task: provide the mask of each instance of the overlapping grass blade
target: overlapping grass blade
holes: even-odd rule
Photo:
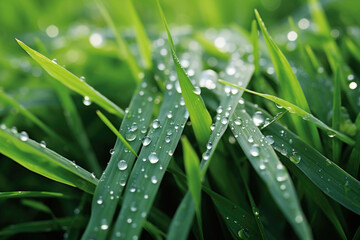
[[[112,31],[119,49],[119,54],[120,58],[124,59],[129,67],[133,76],[137,83],[141,81],[140,76],[141,70],[136,60],[132,54],[128,45],[121,35],[113,21],[110,15],[103,2],[103,0],[97,0],[96,2],[99,9],[105,21]]]
[[[230,126],[233,133],[251,164],[260,177],[266,185],[273,198],[301,240],[302,239],[312,239],[310,228],[303,213],[290,177],[286,169],[279,160],[267,139],[262,134],[249,115],[244,111],[243,105],[239,105],[230,120]]]
[[[280,98],[267,94],[260,93],[240,87],[222,80],[219,80],[221,83],[235,87],[245,91],[252,94],[257,95],[272,101],[277,104],[288,110],[289,112],[294,114],[298,116],[304,120],[308,121],[312,123],[318,127],[328,132],[326,133],[331,137],[335,137],[348,144],[353,145],[355,144],[355,141],[347,136],[331,128],[311,114],[305,111],[299,107],[295,105]]]
[[[360,214],[360,182],[347,173],[312,147],[304,142],[297,136],[276,122],[263,130],[264,134],[271,140],[273,148],[288,158],[320,189],[327,195],[342,205],[355,213]],[[253,106],[248,105],[249,110],[255,111]],[[265,112],[261,112],[266,116],[268,116]],[[258,107],[256,110],[260,110]]]
[[[220,106],[217,111],[216,121],[212,126],[212,131],[207,143],[207,149],[204,153],[200,165],[202,179],[206,173],[217,146],[228,126],[229,118],[233,113],[242,95],[243,91],[234,91],[234,89],[226,88],[218,84],[215,90],[221,100]],[[189,193],[186,194],[179,206],[174,217],[168,233],[171,236],[181,239],[186,239],[192,223],[192,221],[182,221],[183,216],[185,216],[185,212],[190,214],[190,210],[193,205],[192,199],[188,197]],[[251,65],[237,59],[230,61],[229,68],[234,68],[240,77],[238,78],[228,75],[226,79],[232,82],[247,86],[254,71],[254,67]],[[177,226],[180,222],[182,231],[179,235],[178,226]],[[191,219],[194,215],[194,212],[191,213],[191,218],[187,214],[187,218]],[[224,95],[225,92],[229,93]],[[192,211],[195,211],[194,207]]]
[[[201,177],[199,160],[197,155],[195,151],[186,137],[182,137],[182,143],[184,154],[184,163],[187,179],[187,184],[195,205],[195,209],[197,214],[198,223],[201,234],[202,236],[202,231],[201,208]]]
[[[50,192],[42,191],[44,192],[38,191],[16,191],[12,192],[0,192],[0,199],[3,198],[3,199],[16,198],[58,198],[62,198],[66,199],[77,198],[74,196],[70,196],[70,195],[57,192]]]
[[[103,108],[110,113],[114,114],[120,117],[124,117],[124,111],[115,104],[105,97],[79,78],[61,66],[47,58],[43,55],[36,51],[32,49],[19,40],[16,39],[19,45],[46,71],[57,80],[66,86],[70,89],[78,93],[84,97],[87,97],[90,101],[94,102]]]
[[[96,111],[96,113],[98,116],[109,129],[119,138],[129,151],[130,150],[137,158],[137,153],[135,152],[131,146],[125,139],[121,134],[121,133],[117,131],[117,130],[107,117],[99,111]]]
[[[178,144],[185,124],[189,116],[185,104],[184,100],[181,95],[177,90],[176,85],[176,77],[167,81],[163,102],[160,108],[158,117],[153,121],[152,126],[148,133],[147,138],[152,141],[148,145],[143,147],[139,155],[139,159],[135,164],[124,193],[124,198],[122,207],[118,218],[115,225],[112,237],[125,239],[135,236],[136,238],[140,234],[145,218],[148,214],[157,193],[161,181],[168,166],[170,160]],[[156,72],[160,79],[166,79],[170,76],[176,76],[174,70],[169,73],[160,70],[159,72]],[[200,69],[194,69],[195,73]],[[175,67],[172,64],[171,68]]]
[[[266,29],[265,25],[260,16],[258,12],[255,9],[255,14],[266,43],[269,52],[279,81],[280,90],[280,94],[287,100],[300,107],[306,111],[310,113],[310,109],[307,102],[300,85],[289,63],[284,55],[278,47],[272,40],[269,34]],[[314,143],[317,149],[322,150],[322,147],[319,135],[315,127],[303,122],[299,119],[294,117],[292,119],[295,128],[300,136],[310,143]]]
[[[10,105],[16,109],[20,113],[30,120],[41,129],[50,136],[62,142],[64,142],[60,136],[51,129],[33,114],[4,92],[2,91],[4,90],[0,89],[0,100]]]
[[[112,222],[118,202],[135,160],[135,155],[129,151],[123,141],[119,140],[115,143],[114,151],[95,191],[92,203],[92,211],[90,220],[84,233],[81,239],[87,239],[95,236],[99,239],[105,239],[108,233],[109,227]],[[135,95],[131,101],[128,111],[120,127],[120,135],[128,135],[130,140],[129,144],[136,154],[141,146],[141,142],[146,132],[152,115],[155,95],[154,88],[156,89],[154,81],[151,74],[145,76],[143,82],[139,85]],[[144,139],[145,146],[148,141],[152,141],[148,139]]]
[[[144,26],[141,21],[137,13],[133,3],[133,0],[127,0],[127,3],[129,7],[128,10],[130,11],[126,12],[129,14],[132,21],[135,27],[136,33],[136,39],[140,52],[144,65],[145,69],[149,69],[152,67],[151,52],[151,46],[150,41],[146,33]]]
[[[356,178],[358,176],[360,167],[360,160],[359,162],[360,156],[360,131],[358,130],[356,137],[356,142],[354,148],[353,148],[349,158],[349,160],[346,166],[346,168],[347,172]],[[360,112],[357,117],[355,122],[357,129],[360,129]]]
[[[332,128],[335,130],[339,130],[340,128],[341,106],[341,84],[340,86],[341,80],[341,71],[340,67],[338,67],[334,77],[333,101],[332,114]],[[333,139],[332,144],[332,154],[333,160],[337,162],[339,160],[341,152],[341,144],[337,139]]]
[[[64,227],[79,228],[80,228],[85,225],[86,221],[86,218],[82,216],[78,216],[75,218],[73,217],[59,218],[55,220],[48,220],[29,222],[12,225],[4,228],[0,230],[0,236],[6,236],[8,237],[16,234],[23,233],[47,232],[50,232],[58,230],[63,230]]]
[[[210,134],[210,127],[212,123],[211,117],[200,95],[193,85],[190,79],[185,71],[182,67],[178,58],[175,51],[175,47],[167,24],[166,20],[161,8],[159,1],[157,0],[158,8],[166,31],[171,52],[178,78],[181,89],[181,92],[188,110],[192,124],[196,139],[200,145],[200,147],[205,148],[205,145]]]
[[[36,142],[21,134],[13,133],[11,130],[0,128],[0,152],[4,155],[12,159],[26,168],[34,172],[56,181],[75,187],[77,187],[89,193],[93,192],[97,183],[97,179],[88,172],[74,163]]]

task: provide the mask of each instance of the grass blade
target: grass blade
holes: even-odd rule
[[[211,117],[200,95],[195,89],[190,79],[182,67],[178,58],[175,51],[175,46],[172,39],[166,20],[160,5],[159,1],[157,0],[158,7],[164,26],[165,27],[172,56],[177,74],[181,89],[181,92],[185,102],[187,108],[189,112],[190,118],[196,138],[201,147],[204,148],[208,138],[210,135],[210,127],[212,123]]]
[[[6,199],[13,198],[25,198],[29,197],[32,198],[59,198],[70,199],[75,197],[65,194],[57,192],[50,192],[24,191],[16,191],[14,192],[0,192],[0,199],[2,198]]]
[[[137,158],[137,153],[135,152],[131,146],[125,139],[117,130],[112,124],[108,118],[103,114],[99,111],[96,111],[96,113],[98,116],[107,127],[119,138],[129,151],[130,150]]]
[[[251,164],[260,177],[266,185],[273,198],[301,240],[302,239],[312,239],[310,228],[302,211],[293,185],[290,177],[286,169],[279,160],[271,146],[254,123],[251,117],[239,105],[230,120],[230,126],[233,133]],[[237,124],[240,119],[242,124]]]
[[[87,239],[95,236],[99,239],[105,239],[107,235],[113,219],[118,202],[130,173],[135,160],[135,155],[129,151],[123,141],[117,140],[114,147],[114,152],[111,157],[109,163],[101,177],[98,185],[95,191],[92,203],[92,211],[90,220],[84,233],[81,239]],[[140,149],[142,140],[148,127],[153,111],[155,93],[153,91],[155,84],[151,78],[151,74],[145,76],[143,82],[139,85],[135,95],[131,101],[128,111],[120,127],[120,135],[126,135],[130,130],[131,136],[129,144],[135,153]],[[99,225],[104,227],[99,229]],[[138,110],[140,105],[140,111]]]
[[[36,125],[46,133],[50,136],[62,142],[64,142],[60,136],[52,130],[45,124],[39,119],[29,111],[22,106],[18,103],[12,98],[5,93],[4,93],[2,89],[0,89],[0,99],[4,102],[10,105],[20,112],[23,115],[29,119]]]
[[[304,143],[300,138],[276,122],[264,129],[264,135],[269,136],[273,143],[272,145],[275,150],[281,153],[288,158],[320,189],[327,195],[342,205],[355,213],[360,214],[360,182],[344,171],[339,167],[308,144]],[[255,107],[247,106],[247,108],[253,109]],[[262,112],[264,115],[268,116],[266,113]]]
[[[219,80],[221,83],[235,87],[247,92],[267,99],[283,107],[289,111],[289,112],[294,114],[300,117],[304,120],[308,121],[312,123],[318,127],[328,132],[326,133],[331,137],[335,137],[350,145],[354,145],[355,141],[347,136],[331,128],[311,114],[307,112],[295,105],[280,98],[267,94],[260,93],[240,87],[222,80]]]
[[[105,21],[112,31],[119,49],[119,54],[120,58],[124,59],[129,67],[133,76],[136,81],[136,82],[140,82],[140,77],[141,70],[136,60],[133,55],[132,55],[128,45],[119,32],[116,27],[115,24],[112,19],[102,0],[97,0],[96,2],[99,9]]]
[[[268,49],[277,75],[279,80],[280,92],[283,97],[290,102],[300,107],[306,111],[310,113],[310,109],[306,100],[305,96],[297,79],[289,63],[284,55],[278,47],[272,40],[269,34],[266,29],[265,25],[260,16],[258,12],[255,9],[255,14],[261,30],[264,36],[265,41]],[[301,137],[311,143],[315,144],[318,150],[322,150],[322,147],[319,135],[315,127],[305,123],[296,118],[292,118],[295,128]]]
[[[34,172],[56,181],[75,187],[77,187],[89,193],[93,192],[97,183],[97,179],[93,177],[90,173],[78,166],[74,163],[47,148],[45,148],[36,142],[23,135],[14,133],[9,130],[1,128],[0,131],[0,152],[26,168]]]
[[[340,86],[341,80],[341,71],[340,67],[338,67],[334,77],[333,101],[332,116],[332,129],[337,130],[341,129],[340,128],[341,107],[341,84]],[[334,161],[338,161],[340,159],[341,149],[341,144],[337,139],[333,139],[332,142],[332,156],[334,160]]]
[[[56,63],[47,58],[43,55],[36,51],[32,49],[19,40],[15,39],[18,43],[33,59],[41,65],[41,67],[57,80],[72,90],[76,92],[94,102],[103,108],[110,113],[114,114],[120,117],[124,117],[124,111],[116,105],[79,78]]]

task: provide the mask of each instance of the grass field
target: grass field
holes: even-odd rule
[[[0,239],[168,239],[172,240],[191,239],[329,239],[360,240],[360,69],[360,3],[356,0],[253,0],[185,0],[181,1],[159,0],[27,1],[0,1],[0,170]]]

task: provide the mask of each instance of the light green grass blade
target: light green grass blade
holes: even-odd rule
[[[345,44],[349,51],[355,59],[359,62],[360,62],[360,47],[353,42],[350,38],[345,38]]]
[[[100,179],[99,183],[95,191],[92,203],[92,210],[90,220],[84,233],[81,239],[87,239],[96,236],[98,240],[106,238],[113,219],[118,202],[128,178],[135,160],[135,155],[129,151],[124,142],[118,139],[115,144],[114,151],[106,168]],[[148,127],[153,111],[154,101],[155,95],[154,91],[155,83],[152,79],[152,74],[145,75],[144,81],[138,87],[135,94],[132,99],[126,115],[120,127],[120,135],[125,135],[131,132],[129,144],[134,151],[138,152],[141,146],[141,140],[146,146],[151,139],[143,139]]]
[[[52,130],[45,124],[33,114],[18,103],[12,98],[9,96],[0,88],[0,98],[1,102],[4,102],[10,105],[20,112],[20,113],[26,117],[30,120],[41,129],[50,136],[62,142],[65,142],[59,135]]]
[[[340,128],[341,107],[341,75],[341,71],[340,67],[338,67],[336,73],[335,71],[334,80],[333,98],[332,117],[332,129],[337,130],[341,129]],[[333,160],[337,162],[340,158],[341,150],[341,144],[337,139],[333,139],[332,142],[332,156]]]
[[[245,91],[252,94],[257,95],[272,101],[277,104],[288,110],[289,112],[294,114],[300,117],[304,120],[308,121],[312,123],[318,127],[328,132],[326,133],[331,137],[335,137],[348,144],[353,145],[355,144],[355,141],[347,136],[331,128],[311,114],[305,111],[299,107],[293,104],[282,99],[268,94],[264,94],[260,93],[240,87],[222,80],[219,80],[221,83],[235,87]]]
[[[119,49],[119,54],[120,58],[124,59],[129,67],[132,74],[137,83],[141,81],[140,76],[141,70],[136,60],[132,54],[130,50],[128,45],[121,35],[111,17],[103,2],[103,0],[97,0],[96,2],[99,9],[105,21],[112,31]]]
[[[224,221],[234,239],[261,239],[261,236],[254,218],[253,216],[239,206],[233,203],[227,199],[217,193],[208,191],[205,187],[204,190],[211,198],[213,202]]]
[[[60,198],[68,199],[75,198],[75,196],[72,196],[65,194],[57,192],[52,192],[28,191],[15,191],[13,192],[0,192],[0,199],[3,198],[3,199],[16,198]]]
[[[284,55],[278,47],[272,40],[258,12],[255,9],[255,14],[266,43],[271,58],[279,81],[280,91],[281,95],[288,101],[293,103],[305,110],[305,111],[310,112],[310,109],[306,100],[305,96],[297,79],[289,63]],[[316,148],[321,151],[322,147],[319,135],[315,127],[303,122],[299,119],[293,117],[292,120],[294,124],[295,128],[301,137],[310,143],[315,144]]]
[[[194,37],[201,45],[205,52],[206,52],[215,57],[219,59],[225,60],[229,60],[231,56],[230,55],[229,53],[221,51],[217,48],[215,47],[213,43],[208,40],[201,32],[196,32],[198,33],[195,33]]]
[[[260,60],[259,46],[258,37],[258,30],[256,20],[254,20],[252,21],[251,30],[251,41],[253,49],[254,62],[255,72],[255,76],[258,77],[261,75]]]
[[[201,162],[200,163],[202,179],[204,177],[208,169],[218,145],[222,137],[228,126],[229,121],[229,117],[231,117],[240,99],[243,92],[242,90],[236,91],[227,87],[226,90],[222,85],[215,83],[218,85],[214,91],[216,92],[221,100],[220,106],[217,111],[216,121],[212,126],[213,129],[207,143],[207,150],[203,153]],[[192,221],[183,221],[182,218],[186,213],[190,214],[190,209],[183,206],[193,207],[193,203],[191,198],[187,197],[188,193],[186,195],[183,199],[178,208],[172,222],[168,232],[168,236],[172,236],[174,240],[178,237],[185,240],[192,224]],[[247,86],[251,78],[254,71],[254,67],[241,61],[234,60],[226,67],[230,68],[234,68],[240,77],[238,78],[234,76],[227,75],[227,79],[232,82],[239,84],[243,86]],[[191,215],[186,217],[191,220],[195,213],[194,207]],[[182,231],[179,231],[178,226],[177,226],[180,222]],[[226,92],[231,93],[227,95]]]
[[[86,222],[86,218],[82,216],[78,216],[75,218],[73,217],[59,218],[56,220],[49,220],[29,222],[12,225],[11,225],[0,230],[0,236],[10,236],[21,233],[25,233],[46,232],[50,232],[59,230],[63,230],[64,227],[71,228],[81,228]]]
[[[347,173],[312,147],[304,142],[297,136],[276,122],[263,130],[264,135],[268,136],[271,140],[273,148],[288,158],[322,191],[327,195],[342,205],[355,213],[360,214],[360,182]],[[267,114],[263,112],[264,115],[268,116]],[[249,106],[250,109],[255,108]],[[260,110],[258,108],[255,110],[252,111]]]
[[[99,111],[96,111],[96,113],[98,116],[107,127],[119,138],[129,151],[130,150],[137,158],[137,153],[135,152],[131,146],[125,139],[121,134],[121,133],[117,131],[117,130],[107,117]],[[131,134],[134,132],[130,131],[129,134]]]
[[[135,27],[136,33],[136,39],[140,52],[144,65],[145,69],[149,69],[152,67],[151,50],[151,44],[149,39],[146,33],[145,28],[140,19],[137,13],[133,3],[133,0],[127,0],[128,8],[129,11],[126,13],[130,16],[131,20]]]
[[[47,58],[38,52],[32,49],[26,45],[22,42],[16,39],[19,45],[37,62],[41,65],[41,67],[57,80],[66,86],[70,89],[85,97],[89,98],[90,101],[94,102],[103,108],[110,113],[114,114],[120,117],[124,117],[124,111],[116,105],[79,78],[56,63]]]
[[[177,74],[179,82],[181,88],[181,92],[185,102],[187,108],[189,112],[190,118],[195,135],[196,138],[201,147],[204,148],[208,138],[210,134],[210,127],[212,123],[211,117],[200,95],[195,92],[197,92],[194,87],[190,79],[185,71],[182,67],[178,58],[175,51],[175,47],[167,24],[166,20],[160,5],[159,1],[157,0],[158,7],[164,26],[165,27],[172,56]]]
[[[169,80],[166,84],[167,86],[162,104],[160,108],[158,117],[153,122],[147,136],[151,141],[148,145],[143,147],[139,155],[139,159],[135,164],[129,178],[127,186],[124,192],[124,198],[122,207],[114,228],[112,238],[127,239],[140,234],[145,218],[148,214],[158,191],[161,182],[170,160],[178,144],[185,124],[188,118],[188,114],[182,96],[177,90],[175,85],[176,81]],[[163,71],[155,72],[162,79],[170,78]],[[170,71],[170,75],[176,76],[174,71]],[[193,70],[197,72],[198,68]]]
[[[187,178],[187,182],[189,190],[193,199],[197,216],[198,225],[201,233],[201,238],[203,238],[202,230],[201,207],[201,177],[199,159],[195,151],[188,140],[185,136],[181,137],[184,154],[184,164]]]
[[[74,163],[47,148],[42,146],[36,142],[21,134],[13,133],[11,130],[0,128],[0,152],[4,155],[12,159],[26,168],[36,173],[56,181],[75,187],[77,187],[89,193],[93,192],[97,183],[97,179],[95,178],[88,172]]]
[[[250,116],[245,111],[241,105],[239,105],[230,120],[230,126],[233,133],[251,164],[260,177],[264,182],[277,205],[290,223],[300,239],[312,239],[310,228],[300,206],[292,181],[286,169],[279,160],[276,154],[269,143],[258,129]],[[238,122],[239,120],[243,121],[239,126]]]

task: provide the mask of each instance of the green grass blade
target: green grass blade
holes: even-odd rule
[[[87,97],[110,113],[114,114],[120,117],[124,117],[124,111],[116,105],[79,78],[56,63],[47,58],[43,55],[36,51],[32,49],[19,40],[16,39],[19,45],[37,62],[41,65],[41,67],[57,80],[72,90],[76,92],[85,97]]]
[[[355,59],[359,62],[360,62],[360,47],[353,42],[350,38],[345,38],[345,44],[349,51]]]
[[[4,93],[2,89],[0,89],[0,100],[10,105],[20,112],[20,113],[26,117],[30,120],[41,129],[50,136],[62,142],[65,142],[59,135],[52,130],[45,124],[33,114],[25,108],[18,103],[12,98],[5,93]]]
[[[99,239],[105,239],[107,235],[113,219],[118,202],[130,173],[135,160],[135,155],[129,151],[123,141],[117,140],[114,147],[114,151],[106,168],[100,179],[99,183],[95,191],[92,203],[92,211],[90,220],[84,233],[81,239],[87,239],[95,236]],[[129,142],[132,149],[136,152],[140,149],[142,140],[148,127],[153,111],[154,101],[148,99],[154,99],[155,97],[153,90],[155,86],[155,82],[151,79],[152,75],[145,75],[143,82],[139,85],[135,95],[132,99],[126,115],[120,127],[120,135],[126,135],[130,131],[135,134],[136,138],[131,137],[132,141]],[[103,228],[98,228],[103,225]]]
[[[202,234],[202,230],[201,207],[201,177],[199,159],[195,151],[186,137],[181,137],[184,154],[184,163],[187,179],[188,186],[195,205],[195,209],[197,214],[198,225],[201,233],[201,238],[203,238]]]
[[[137,13],[133,3],[133,0],[127,0],[128,8],[129,11],[126,13],[129,14],[132,21],[135,27],[136,33],[136,39],[140,52],[144,65],[146,69],[150,69],[152,67],[151,50],[151,44],[149,39],[146,33],[144,26],[141,21]]]
[[[338,67],[334,77],[333,101],[332,114],[332,129],[337,130],[341,129],[340,128],[341,107],[341,88],[340,82],[341,84],[341,71],[340,67]],[[341,150],[341,144],[337,139],[333,139],[332,142],[332,156],[333,160],[337,162],[340,158]]]
[[[0,199],[3,198],[3,199],[16,198],[28,198],[26,197],[33,198],[59,198],[70,199],[75,197],[65,194],[57,192],[53,192],[29,191],[15,191],[13,192],[0,192]]]
[[[256,20],[254,20],[252,21],[251,30],[251,41],[253,49],[254,62],[255,72],[255,76],[259,77],[261,75],[260,60],[259,48],[258,35],[258,30]]]
[[[255,14],[266,43],[271,58],[279,81],[280,91],[281,95],[288,101],[293,103],[300,107],[306,111],[310,112],[310,109],[306,100],[305,96],[297,79],[289,63],[284,55],[278,47],[272,40],[258,12],[255,9]],[[291,118],[297,131],[301,137],[310,143],[314,143],[318,150],[322,150],[322,147],[319,135],[315,127],[303,122],[296,118]]]
[[[112,238],[117,238],[120,232],[120,238],[129,238],[140,234],[145,218],[148,214],[159,188],[161,182],[170,160],[178,144],[185,124],[188,118],[187,110],[183,102],[181,94],[177,92],[174,80],[166,82],[169,87],[165,90],[163,102],[160,108],[159,114],[152,124],[147,136],[151,141],[147,146],[143,147],[139,155],[139,160],[135,163],[128,181],[127,187],[124,193],[124,198],[121,210],[114,227]],[[136,211],[132,211],[135,207]]]
[[[189,190],[187,192],[181,202],[176,211],[168,231],[167,238],[167,240],[185,240],[189,237],[188,236],[190,230],[190,226],[192,225],[193,218],[195,214],[195,206],[193,198]]]
[[[131,146],[125,139],[121,134],[121,133],[117,131],[117,130],[107,117],[99,111],[96,111],[96,113],[98,116],[107,127],[119,138],[129,151],[130,150],[137,158],[137,153],[135,152]],[[132,134],[132,131],[128,132],[131,134]]]
[[[93,192],[97,183],[97,179],[92,176],[91,174],[74,163],[61,156],[47,148],[43,147],[36,142],[20,134],[16,134],[9,130],[1,128],[0,131],[0,152],[4,155],[12,159],[26,168],[34,172],[56,181],[75,187],[77,187],[89,193]]]
[[[297,136],[279,124],[275,123],[264,129],[264,135],[269,136],[273,141],[272,145],[275,150],[281,153],[288,158],[322,191],[327,195],[342,205],[355,213],[360,214],[360,182],[347,173],[312,147],[304,142]],[[263,112],[266,116],[268,115]]]
[[[351,174],[352,176],[357,177],[359,173],[360,167],[360,160],[359,162],[360,156],[360,131],[358,131],[356,137],[356,143],[350,155],[349,160],[346,166],[346,168],[347,172]],[[360,112],[357,117],[355,122],[357,129],[360,129]]]
[[[279,160],[271,146],[254,123],[251,117],[247,114],[243,108],[239,104],[236,110],[230,120],[230,126],[233,133],[251,164],[260,177],[266,185],[271,195],[301,240],[302,239],[312,239],[312,235],[310,229],[297,198],[296,192],[289,175],[286,169]],[[241,118],[242,124],[234,123]]]
[[[21,203],[26,206],[34,209],[41,212],[47,213],[51,215],[52,213],[51,209],[43,203],[42,202],[30,199],[23,199],[22,198]]]
[[[157,0],[158,7],[164,26],[165,27],[172,56],[177,74],[181,90],[182,95],[189,113],[196,139],[202,148],[204,148],[208,138],[210,134],[210,127],[212,123],[211,117],[200,95],[196,93],[195,89],[190,79],[182,67],[178,58],[175,51],[175,46],[172,39],[166,20],[160,5],[159,1]]]
[[[136,60],[133,55],[132,55],[128,45],[124,39],[122,37],[115,25],[111,17],[102,0],[97,0],[96,2],[99,9],[105,21],[112,31],[119,49],[119,54],[120,58],[124,59],[129,67],[132,74],[137,83],[141,81],[140,76],[141,70]]]
[[[331,128],[311,114],[305,111],[299,107],[295,105],[280,98],[267,94],[260,93],[240,87],[222,80],[219,80],[221,83],[235,87],[247,92],[267,99],[283,107],[289,111],[289,112],[294,114],[300,117],[304,120],[308,121],[312,123],[318,127],[328,132],[326,133],[331,137],[335,137],[348,144],[353,145],[355,144],[355,141],[347,136]]]
[[[74,217],[59,218],[56,220],[48,220],[29,222],[12,225],[11,225],[0,230],[0,236],[10,236],[21,233],[49,232],[59,230],[63,230],[64,227],[73,228],[81,228],[86,222],[86,218],[82,216],[77,216],[74,220]]]
[[[212,191],[210,191],[205,187],[204,190],[211,198],[217,210],[220,214],[222,218],[232,235],[234,239],[262,239],[256,223],[254,217],[245,210],[222,196]]]

